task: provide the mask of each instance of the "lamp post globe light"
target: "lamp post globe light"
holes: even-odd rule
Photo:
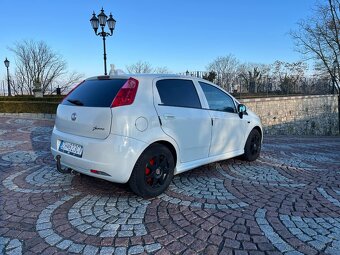
[[[110,14],[108,19],[107,16],[104,12],[103,8],[102,7],[100,14],[99,13],[97,17],[94,11],[93,15],[90,21],[95,33],[97,36],[101,36],[103,38],[104,58],[104,75],[107,75],[106,54],[106,37],[108,36],[112,36],[115,28],[116,21],[113,17],[111,13]],[[110,31],[111,32],[105,32],[104,27],[105,29],[106,23],[108,27]],[[102,31],[97,32],[100,25]]]
[[[4,62],[5,65],[7,69],[7,76],[8,92],[8,96],[11,96],[10,80],[9,75],[9,67],[10,61],[6,58]]]

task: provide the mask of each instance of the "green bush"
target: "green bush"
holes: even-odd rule
[[[0,112],[3,113],[42,113],[55,114],[59,103],[58,102],[54,102],[38,101],[40,100],[34,101],[1,101],[1,98],[0,101]]]

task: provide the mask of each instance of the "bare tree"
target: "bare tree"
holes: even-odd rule
[[[15,81],[17,93],[26,94],[32,94],[35,84],[40,84],[42,92],[45,94],[49,89],[60,85],[60,81],[67,82],[62,85],[64,88],[66,84],[70,84],[80,79],[82,75],[75,72],[68,77],[71,79],[67,79],[67,66],[65,60],[55,52],[43,41],[38,41],[38,42],[31,40],[30,41],[24,40],[25,41],[18,42],[12,47],[8,48],[16,54],[16,62]]]
[[[83,79],[83,74],[78,74],[80,73],[74,71],[69,73],[59,78],[52,84],[51,85],[52,89],[48,92],[51,94],[54,92],[57,87],[59,87],[62,94],[67,92],[68,91],[77,84]]]
[[[298,86],[300,82],[305,75],[306,69],[307,71],[307,64],[301,61],[295,62],[290,63],[281,61],[276,61],[273,65],[274,71],[273,69],[274,80],[279,86],[282,93],[287,93],[285,94],[293,93],[297,93],[299,90]]]
[[[239,61],[233,55],[229,54],[229,55],[222,57],[218,57],[207,66],[207,71],[216,73],[216,83],[228,91],[230,91],[232,86],[235,81],[237,77],[237,70],[239,65]]]
[[[168,74],[172,72],[166,67],[157,67],[153,69],[153,73],[160,74]]]
[[[238,69],[239,76],[244,83],[245,86],[250,93],[252,93],[259,92],[261,89],[261,85],[263,88],[264,82],[264,76],[268,76],[270,68],[269,65],[258,63],[244,63],[239,66]]]
[[[245,82],[247,86],[247,88],[250,93],[254,93],[257,92],[257,84],[259,84],[262,77],[262,75],[260,71],[259,71],[257,67],[255,67],[251,70],[246,71],[248,72],[242,72],[240,75],[240,76]]]
[[[322,63],[324,69],[328,72],[329,76],[336,80],[336,77],[340,77],[335,72],[339,72],[340,68],[339,64],[340,44],[340,0],[327,0],[327,4],[319,4],[316,9],[314,15],[298,23],[298,29],[290,33],[295,42],[297,50],[303,54],[306,58],[313,59],[318,63]],[[340,88],[337,80],[336,85],[339,94],[340,92]],[[337,63],[337,68],[333,69],[333,63]]]
[[[147,62],[143,61],[139,61],[135,63],[127,66],[126,67],[128,73],[151,73],[164,74],[171,73],[171,71],[166,67],[159,67],[153,68],[151,64]]]
[[[128,66],[126,66],[128,73],[152,73],[153,68],[152,67],[150,63],[141,61],[139,61],[135,63]]]
[[[211,71],[207,73],[202,76],[202,78],[211,82],[215,82],[214,81],[216,78],[216,73],[212,71]]]

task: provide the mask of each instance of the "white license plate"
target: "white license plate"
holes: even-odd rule
[[[64,141],[60,141],[60,144],[58,150],[61,152],[78,157],[82,157],[83,151],[83,147],[80,145]]]

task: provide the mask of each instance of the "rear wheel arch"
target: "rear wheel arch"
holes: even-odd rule
[[[159,144],[164,146],[168,148],[172,154],[173,158],[174,158],[175,166],[177,165],[177,152],[175,147],[170,142],[163,140],[159,140],[161,141],[157,141],[149,145],[146,149],[150,147],[151,145],[155,144]]]
[[[143,151],[135,164],[129,180],[129,185],[133,192],[140,196],[147,198],[157,196],[163,192],[167,189],[173,177],[175,165],[175,162],[171,146],[163,141],[164,142],[156,142],[151,144]]]
[[[150,141],[147,146],[142,149],[140,155],[139,153],[139,157],[141,155],[153,145],[157,144],[160,145],[164,146],[168,149],[169,149],[173,157],[175,165],[175,169],[177,165],[177,161],[179,158],[179,151],[177,146],[172,142],[171,141],[160,138],[162,140]],[[136,162],[134,162],[134,166],[136,163]],[[139,159],[135,160],[137,161]]]

